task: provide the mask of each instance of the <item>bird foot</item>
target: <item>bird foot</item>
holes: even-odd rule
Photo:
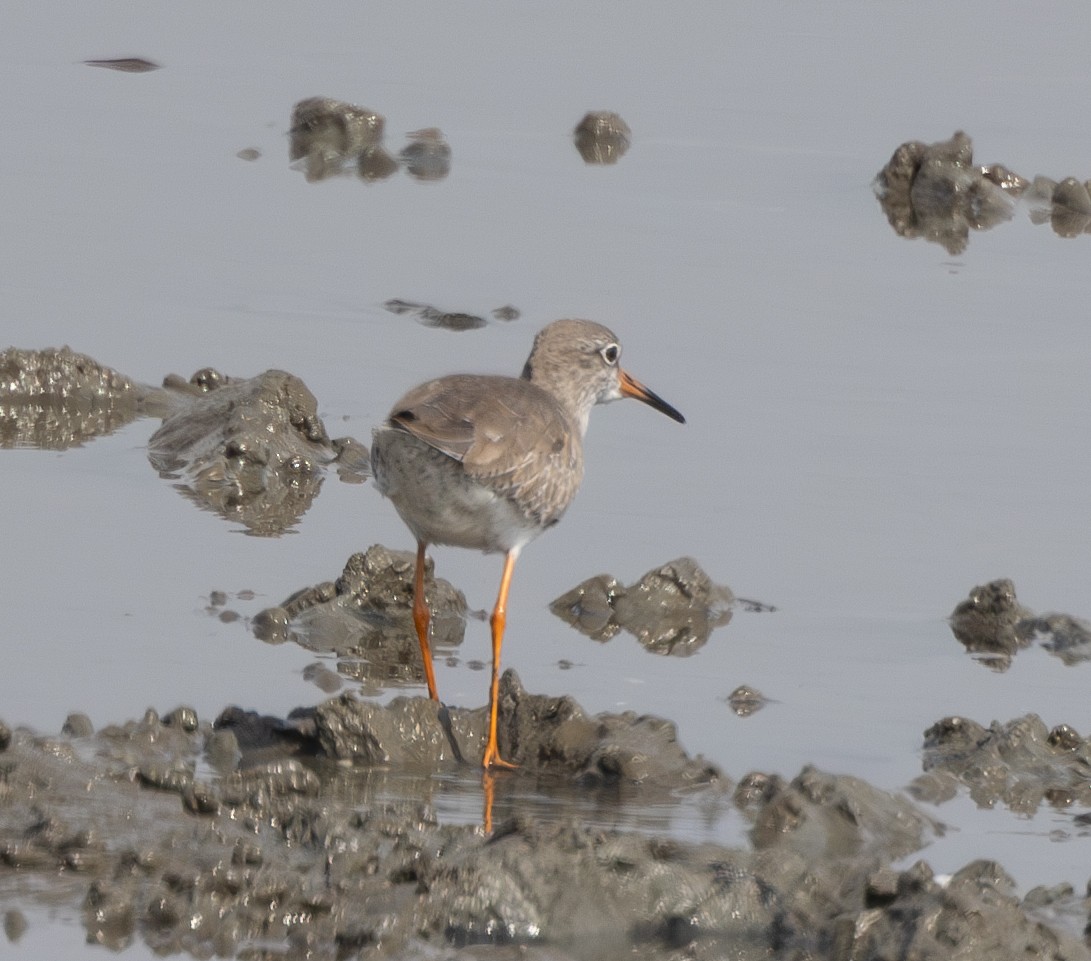
[[[489,745],[486,749],[482,763],[483,768],[488,771],[498,768],[511,770],[518,769],[519,765],[508,761],[500,757],[498,748],[494,745]]]

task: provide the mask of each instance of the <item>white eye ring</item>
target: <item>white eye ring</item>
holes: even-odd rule
[[[621,351],[620,345],[616,343],[611,343],[601,348],[600,353],[604,360],[608,365],[613,366],[617,364],[619,360]]]

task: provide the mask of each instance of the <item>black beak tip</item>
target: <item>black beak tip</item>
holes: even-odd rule
[[[658,396],[649,392],[649,397],[647,401],[651,406],[672,419],[681,424],[686,424],[686,419],[678,410]]]

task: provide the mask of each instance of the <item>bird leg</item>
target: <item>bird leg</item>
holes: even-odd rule
[[[493,767],[514,768],[518,766],[501,758],[497,739],[499,682],[501,650],[506,622],[506,608],[511,579],[518,552],[518,549],[507,551],[497,601],[490,619],[493,655],[491,683],[488,738],[482,764],[487,769]]]
[[[412,614],[421,650],[424,671],[430,698],[435,701],[439,701],[431,654],[429,635],[430,613],[425,592],[424,580],[426,543],[419,541],[416,558]]]

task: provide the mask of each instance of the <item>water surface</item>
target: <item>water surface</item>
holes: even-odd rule
[[[953,258],[939,246],[894,236],[868,187],[897,144],[969,131],[981,162],[1003,162],[1024,175],[1091,177],[1082,110],[1089,27],[1081,4],[1054,6],[1057,28],[1028,30],[1024,8],[1009,4],[663,5],[608,7],[343,3],[228,7],[210,2],[129,4],[25,5],[9,14],[0,45],[8,149],[0,156],[5,211],[3,342],[28,348],[67,344],[141,381],[210,366],[241,377],[275,366],[299,375],[316,395],[330,434],[361,438],[412,383],[453,370],[517,373],[538,327],[560,316],[590,316],[623,337],[626,367],[688,416],[684,428],[634,403],[594,411],[584,489],[563,523],[523,552],[512,591],[506,659],[532,691],[570,694],[591,711],[628,709],[675,719],[682,741],[736,778],[754,768],[793,776],[805,762],[901,790],[918,772],[922,731],[945,714],[1004,720],[1032,711],[1085,732],[1086,672],[1031,648],[1005,674],[986,671],[954,642],[944,618],[975,584],[1008,575],[1029,607],[1090,616],[1087,480],[1088,237],[1062,240],[1021,213]],[[209,717],[229,703],[277,714],[325,696],[302,676],[313,655],[290,646],[267,647],[206,611],[210,590],[257,593],[227,606],[248,616],[304,585],[335,577],[349,554],[376,542],[410,549],[410,535],[373,489],[326,480],[321,496],[291,536],[257,539],[194,507],[151,471],[144,449],[155,423],[145,420],[77,449],[0,451],[6,567],[0,588],[7,638],[0,706],[5,721],[55,732],[72,709],[101,724],[187,703]],[[596,645],[554,619],[547,603],[585,577],[607,571],[626,581],[683,554],[740,594],[776,605],[777,614],[738,614],[693,658],[654,658],[627,636]],[[312,184],[288,164],[287,119],[295,101],[329,94],[380,111],[395,151],[409,132],[436,125],[453,147],[450,175],[425,184],[403,173],[370,185],[346,176]],[[1027,820],[957,801],[933,812],[958,827],[924,854],[941,873],[979,856],[999,859],[1021,885],[1086,880],[1087,852],[1066,813],[1044,811]],[[570,134],[587,109],[617,110],[633,131],[632,149],[614,166],[585,166]],[[458,664],[438,666],[440,693],[452,704],[486,700],[487,626],[471,620]],[[481,315],[511,303],[521,318],[456,334],[383,309],[393,297]],[[494,601],[500,560],[440,548],[436,567],[482,609]],[[668,820],[679,835],[735,840],[737,824],[682,816]],[[734,717],[722,699],[746,682],[775,701],[748,719]],[[91,68],[82,60],[141,56],[162,66],[145,74]],[[450,817],[474,817],[473,797],[445,807]]]

